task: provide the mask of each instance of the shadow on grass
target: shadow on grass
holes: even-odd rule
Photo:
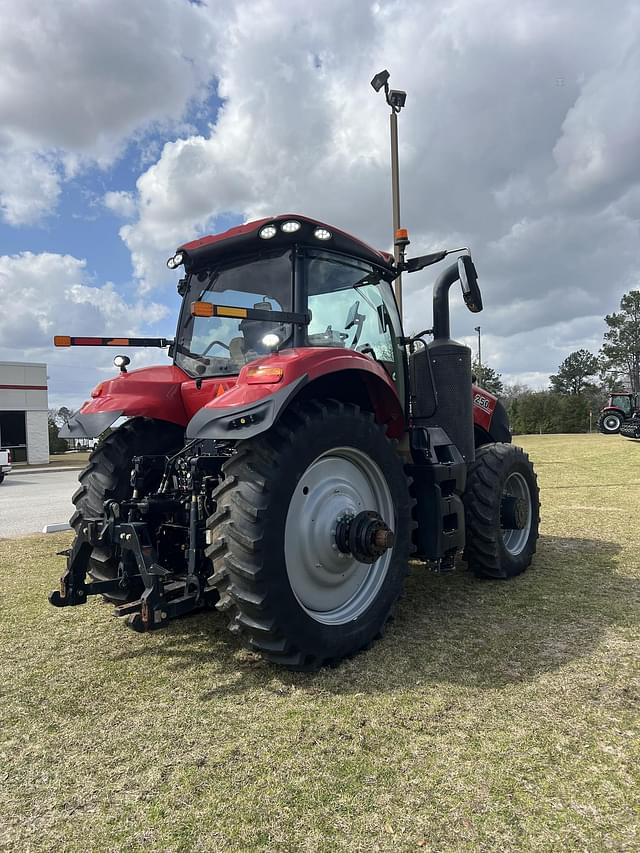
[[[383,639],[376,643],[369,651],[316,674],[291,673],[242,651],[242,645],[226,631],[226,620],[218,613],[205,613],[171,623],[162,634],[164,640],[112,656],[114,660],[151,656],[167,657],[167,666],[181,669],[195,665],[203,670],[202,699],[257,689],[280,691],[287,688],[336,693],[386,693],[439,683],[489,689],[530,680],[589,654],[610,626],[629,621],[640,592],[640,579],[617,574],[619,546],[607,541],[542,536],[533,566],[526,574],[506,582],[476,580],[461,564],[453,575],[435,575],[420,563],[412,566],[403,597]],[[206,669],[215,661],[214,684],[223,672],[235,673],[237,680],[216,686],[207,683]]]

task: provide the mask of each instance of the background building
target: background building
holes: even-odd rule
[[[47,374],[46,364],[34,363],[0,362],[0,447],[11,449],[14,462],[27,462],[31,464],[49,463]]]

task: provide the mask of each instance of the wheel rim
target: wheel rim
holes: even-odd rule
[[[521,529],[511,528],[502,528],[502,538],[505,549],[513,556],[518,556],[524,551],[530,535],[532,520],[532,498],[528,483],[522,474],[513,471],[503,485],[502,498],[513,497],[523,502],[525,513],[524,525]]]
[[[364,612],[375,599],[387,575],[393,549],[389,550],[374,563],[360,563],[350,554],[339,552],[335,539],[336,527],[340,520],[366,510],[376,511],[391,529],[395,529],[393,501],[388,484],[378,465],[367,455],[354,448],[339,447],[319,456],[306,470],[297,485],[290,502],[285,525],[285,559],[288,578],[294,595],[306,613],[319,622],[334,625],[349,622]]]
[[[610,415],[605,417],[603,422],[604,426],[607,431],[615,431],[619,429],[619,417],[612,415]]]

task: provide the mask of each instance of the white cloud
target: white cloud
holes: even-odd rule
[[[43,152],[70,176],[91,164],[109,165],[119,154],[127,140],[154,126],[167,130],[179,126],[190,102],[205,97],[212,77],[213,37],[216,28],[202,7],[179,0],[156,0],[151,4],[132,4],[125,0],[97,0],[93,2],[41,3],[36,0],[0,0],[0,54],[4,60],[0,80],[0,152]],[[25,164],[26,175],[13,183],[13,190],[2,203],[5,220],[12,225],[33,221],[33,185],[42,173],[43,165],[33,161]],[[57,192],[42,193],[39,215],[54,209]]]
[[[216,71],[225,104],[208,136],[195,135],[167,143],[157,161],[139,177],[137,188],[138,218],[119,232],[132,253],[135,273],[147,288],[169,279],[163,261],[176,245],[216,226],[216,220],[230,212],[248,219],[271,213],[297,211],[323,218],[385,248],[389,245],[389,181],[387,120],[383,100],[368,87],[370,76],[385,64],[392,72],[391,85],[408,88],[407,106],[400,117],[403,224],[409,226],[414,254],[445,245],[472,245],[487,306],[480,320],[502,345],[493,350],[497,368],[507,370],[515,357],[521,373],[550,373],[582,339],[566,332],[576,322],[596,349],[602,335],[602,317],[636,281],[640,260],[637,200],[640,190],[638,123],[638,26],[631,6],[614,19],[605,8],[583,15],[581,3],[524,2],[517,6],[498,0],[480,6],[470,0],[432,3],[427,14],[423,3],[357,4],[325,3],[322,15],[307,19],[293,1],[236,3],[234,18],[220,23]],[[405,277],[405,309],[416,327],[430,325],[431,284],[438,270]],[[453,311],[455,333],[463,335],[477,322],[456,300]],[[588,153],[597,149],[598,169],[589,164]],[[533,328],[557,330],[536,337]]]
[[[479,319],[491,344],[486,351],[497,369],[518,375],[551,373],[572,348],[599,343],[603,316],[638,279],[640,184],[638,113],[640,109],[640,14],[635,4],[623,4],[614,16],[606,5],[585,10],[583,2],[446,0],[349,3],[328,0],[312,15],[295,0],[240,0],[233,4],[194,5],[173,0],[131,6],[123,0],[94,2],[91,16],[82,2],[44,6],[0,0],[0,14],[12,10],[16,28],[0,29],[0,46],[9,72],[0,83],[1,147],[21,145],[45,154],[66,179],[92,161],[109,162],[124,143],[155,122],[171,128],[162,147],[145,146],[151,163],[138,178],[135,197],[113,190],[103,198],[108,208],[130,221],[119,228],[143,290],[174,280],[163,264],[176,246],[226,221],[288,211],[317,216],[388,249],[390,218],[387,109],[367,83],[375,71],[389,67],[392,85],[409,90],[407,105],[400,118],[403,224],[409,227],[414,255],[445,245],[470,244],[476,259],[487,308],[480,318],[471,317],[454,299],[453,334],[468,335]],[[180,126],[187,104],[200,96],[214,77],[224,104],[206,133]],[[437,270],[405,277],[407,314],[418,328],[430,325],[431,285]]]
[[[31,151],[11,151],[3,153],[0,149],[0,214],[8,224],[15,226],[35,224],[55,206],[60,192],[60,176],[59,171],[52,159]]]
[[[118,216],[124,218],[128,219],[133,217],[136,211],[136,205],[132,194],[124,191],[108,191],[103,198],[103,202],[106,208]]]
[[[0,314],[0,359],[46,361],[55,377],[52,391],[69,399],[66,405],[81,403],[99,377],[99,368],[109,366],[114,353],[102,348],[59,350],[53,348],[52,339],[55,334],[88,335],[115,335],[122,336],[139,334],[168,317],[171,311],[165,305],[137,300],[128,302],[111,283],[96,285],[87,271],[86,261],[69,255],[24,252],[13,256],[0,256],[0,304],[4,307]],[[80,375],[85,385],[80,385]]]

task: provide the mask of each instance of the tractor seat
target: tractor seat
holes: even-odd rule
[[[229,357],[234,367],[240,369],[245,365],[246,361],[244,350],[244,337],[234,337],[229,342]]]

